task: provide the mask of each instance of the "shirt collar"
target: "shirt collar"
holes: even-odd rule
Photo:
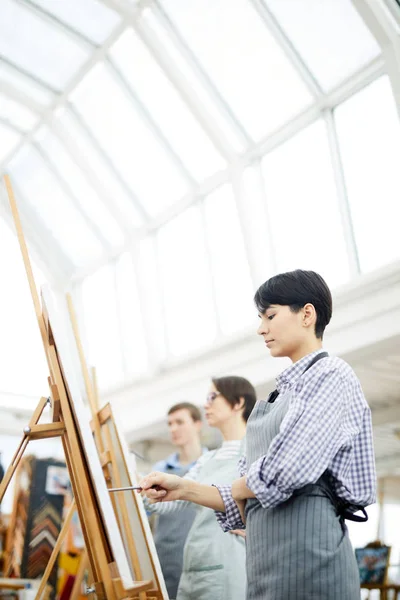
[[[179,458],[178,453],[172,453],[166,460],[166,466],[173,468],[181,468],[182,466],[179,460]],[[205,454],[209,450],[203,446],[202,450],[202,454]],[[193,466],[197,461],[197,460],[192,462],[190,466]]]
[[[179,460],[179,458],[178,453],[174,453],[167,457],[166,462],[166,466],[173,468],[177,468],[181,467]]]
[[[277,388],[278,390],[285,385],[291,384],[295,382],[303,373],[311,362],[315,356],[324,351],[322,348],[305,356],[290,366],[286,369],[276,378]]]

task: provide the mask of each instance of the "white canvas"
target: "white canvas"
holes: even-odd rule
[[[42,289],[42,296],[44,308],[47,312],[66,383],[69,391],[72,409],[75,416],[90,472],[102,515],[104,524],[123,586],[126,590],[134,585],[134,580],[111,501],[90,426],[91,417],[83,401],[78,382],[79,373],[76,369],[76,365],[71,354],[68,333],[69,316],[64,303],[58,302],[57,307],[49,287],[45,285]]]
[[[143,502],[142,497],[138,494],[137,501],[138,508],[140,515],[136,510],[135,504],[132,497],[132,492],[119,492],[126,495],[125,499],[127,504],[131,525],[131,530],[134,534],[134,538],[137,550],[141,560],[142,575],[144,579],[154,579],[153,566],[147,551],[146,544],[146,540],[151,553],[155,571],[157,574],[164,600],[168,600],[168,593],[165,584],[153,538]],[[117,459],[121,464],[119,471],[121,478],[121,486],[125,487],[138,484],[135,471],[133,458],[129,451],[125,438],[121,433],[122,429],[118,420],[113,410],[113,416],[115,427],[110,427],[112,440],[114,449],[121,450],[121,454]],[[124,466],[124,460],[128,470],[127,474]]]
[[[120,492],[124,494],[130,521],[130,527],[140,561],[142,579],[155,581],[156,574],[164,600],[168,600],[168,595],[153,538],[144,506],[142,498],[138,493],[137,500],[138,512],[131,492]],[[119,468],[119,472],[122,487],[135,486],[137,482],[133,457],[130,453],[117,418],[113,410],[114,428],[110,422],[110,433]],[[69,346],[71,361],[74,366],[74,372],[77,376],[77,381],[85,408],[89,408],[89,403],[76,341],[69,313],[66,297],[60,297],[56,299],[63,308],[66,316],[66,340]],[[122,537],[128,558],[129,556],[128,545],[126,537],[122,532]],[[117,500],[116,506],[119,512],[119,504]],[[132,565],[132,577],[135,578]],[[121,520],[120,511],[117,517]],[[129,470],[127,474],[125,464]],[[151,556],[147,553],[149,548]]]

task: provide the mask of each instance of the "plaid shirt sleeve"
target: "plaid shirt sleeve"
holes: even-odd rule
[[[214,485],[219,491],[225,506],[225,512],[219,511],[215,511],[217,520],[222,529],[226,532],[235,529],[245,529],[245,525],[242,521],[240,513],[236,503],[232,498],[231,485]],[[240,478],[246,474],[246,457],[241,457],[238,464]]]
[[[266,455],[261,457],[249,467],[246,483],[256,496],[264,508],[274,507],[289,498],[295,490],[315,481],[328,469],[335,478],[337,495],[352,503],[365,506],[375,501],[376,480],[372,438],[370,410],[366,402],[357,378],[351,369],[344,361],[332,362],[328,359],[317,373],[306,375],[297,382],[289,408],[281,424],[279,432],[273,440]]]

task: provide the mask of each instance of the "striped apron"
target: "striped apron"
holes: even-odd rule
[[[343,519],[338,514],[336,499],[330,489],[326,473],[314,484],[310,484],[298,490],[286,501],[273,508],[264,509],[256,498],[248,500],[246,505],[247,529],[246,545],[247,561],[247,600],[360,600],[359,574],[354,554]],[[257,402],[248,422],[246,452],[247,466],[266,454],[273,439],[279,432],[280,425],[288,409],[293,390],[280,394],[274,403],[263,401]]]

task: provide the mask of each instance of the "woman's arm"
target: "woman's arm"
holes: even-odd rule
[[[360,435],[365,413],[368,408],[356,376],[346,364],[335,359],[326,359],[321,366],[307,372],[298,382],[294,398],[281,424],[279,432],[272,441],[266,454],[249,466],[246,480],[246,484],[254,493],[264,508],[271,508],[287,500],[295,490],[315,481],[329,468],[334,468],[346,485],[352,467],[357,464],[354,454],[354,447]],[[368,450],[364,449],[364,456],[359,461],[359,470],[355,478],[358,487],[368,469]]]
[[[139,483],[143,490],[141,495],[144,495],[153,503],[177,500],[186,500],[212,509],[218,511],[224,511],[225,507],[218,489],[212,486],[206,485],[180,477],[159,472],[153,472],[142,479]]]
[[[242,501],[246,500],[250,498],[255,498],[255,494],[247,487],[246,482],[246,476],[243,476],[238,479],[234,480],[232,484],[232,496],[235,501]]]

